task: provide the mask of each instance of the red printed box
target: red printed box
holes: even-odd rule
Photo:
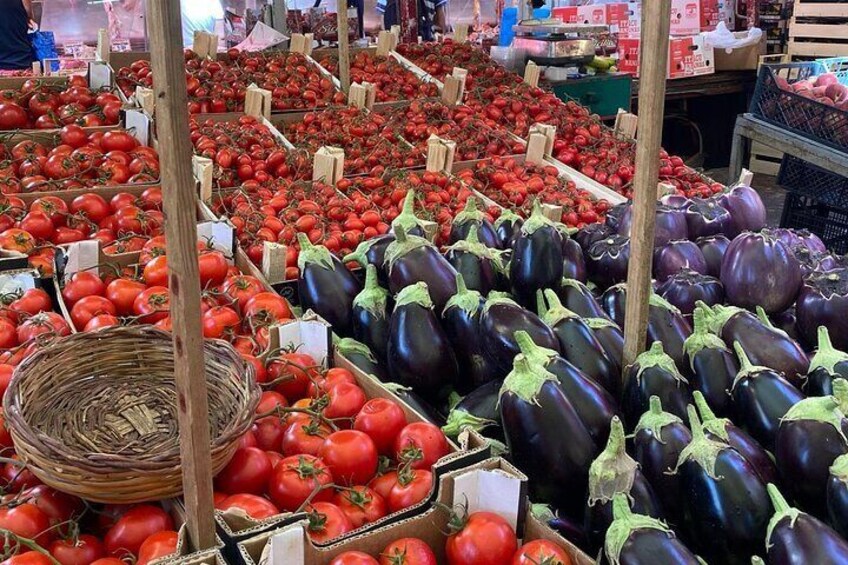
[[[700,0],[701,31],[713,31],[721,20],[723,21],[730,31],[734,30],[735,18],[733,0]]]
[[[585,6],[560,7],[552,9],[552,17],[560,20],[566,23],[577,23],[606,25],[608,23],[607,18],[607,6],[603,5],[589,5]]]
[[[616,3],[607,5],[607,22],[610,27],[610,31],[614,33],[618,33],[619,38],[638,37],[640,33],[641,19],[641,4],[637,2],[632,2],[628,3]]]
[[[680,36],[696,34],[700,32],[701,24],[701,9],[700,0],[672,0],[670,32],[672,36]]]
[[[669,42],[668,70],[667,77],[672,79],[711,74],[715,72],[714,52],[712,47],[706,45],[704,38],[699,35],[684,37],[672,37]],[[619,53],[619,60],[618,67],[620,71],[630,73],[638,77],[640,38],[620,38],[618,43]]]

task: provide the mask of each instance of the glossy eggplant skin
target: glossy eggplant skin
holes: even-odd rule
[[[510,212],[509,214],[504,213],[499,217],[494,226],[496,232],[499,249],[511,249],[515,240],[520,234],[524,220],[515,214]]]
[[[689,549],[678,539],[673,534],[655,530],[650,530],[643,532],[639,532],[628,539],[621,552],[619,559],[619,565],[701,565],[701,563]]]
[[[547,521],[547,525],[567,540],[571,542],[581,549],[588,550],[588,541],[586,533],[581,523],[563,516],[557,516]]]
[[[732,406],[730,392],[735,376],[738,371],[738,364],[734,355],[726,349],[705,348],[696,353],[690,364],[691,370],[689,379],[693,389],[703,393],[712,409],[721,417],[728,417],[732,411]]]
[[[581,319],[576,317],[562,320],[552,328],[559,341],[564,358],[590,378],[616,397],[620,388],[620,378],[616,372],[615,365],[608,357],[602,345],[596,337],[592,329]]]
[[[447,302],[457,291],[456,280],[457,271],[453,267],[432,244],[421,238],[406,235],[400,228],[396,235],[396,240],[387,250],[387,255],[389,278],[389,289],[392,294],[397,294],[404,288],[418,282],[425,282],[437,312],[441,312]],[[392,253],[396,249],[400,249],[400,245],[406,246],[408,240],[412,240],[412,244],[402,252]]]
[[[499,378],[503,378],[511,369],[515,356],[520,352],[514,337],[515,332],[520,330],[527,331],[537,345],[559,352],[559,343],[553,331],[534,313],[508,299],[496,297],[487,301],[481,314],[479,328],[483,341],[483,350],[497,372]]]
[[[827,515],[828,521],[835,530],[844,538],[848,539],[848,456],[843,455],[838,458],[830,468],[826,487]]]
[[[625,421],[629,428],[635,427],[639,419],[649,408],[649,401],[652,396],[657,396],[662,399],[664,410],[681,418],[687,417],[687,406],[693,403],[691,391],[687,383],[676,369],[661,361],[654,363],[645,360],[655,358],[669,360],[667,355],[663,356],[662,344],[655,342],[649,351],[639,356],[634,364],[627,369],[622,394],[621,407]]]
[[[589,539],[589,543],[593,554],[602,547],[606,532],[613,520],[612,505],[611,501],[599,502],[587,507],[585,522],[585,530]],[[635,513],[646,515],[659,519],[663,519],[663,513],[659,502],[650,485],[640,471],[636,470],[633,477],[633,483],[628,495],[632,502],[632,508]]]
[[[789,509],[787,502],[781,498],[775,506],[777,511],[769,526],[770,531],[766,541],[768,565],[788,565],[839,564],[848,563],[848,543],[835,531],[823,522],[809,514]],[[774,502],[776,488],[769,484],[769,491]]]
[[[446,424],[446,416],[444,415],[431,404],[416,393],[410,389],[406,388],[393,387],[392,390],[397,396],[417,412],[421,414],[430,422],[440,427]]]
[[[565,236],[562,242],[563,264],[563,277],[567,279],[574,279],[585,283],[587,279],[587,270],[585,260],[581,246],[574,240]]]
[[[498,378],[499,373],[485,353],[483,339],[479,326],[484,302],[478,293],[465,288],[464,281],[457,281],[459,289],[457,295],[451,298],[442,314],[442,326],[453,347],[459,367],[460,373],[457,390],[461,394],[469,392],[475,388]]]
[[[707,265],[707,275],[719,278],[721,274],[721,266],[725,252],[730,245],[730,240],[726,237],[722,235],[714,235],[696,239],[696,243],[701,250]]]
[[[619,327],[623,327],[626,304],[626,283],[620,283],[610,287],[605,291],[601,297],[601,304],[605,315],[615,322]]]
[[[623,333],[620,327],[613,322],[600,318],[590,318],[585,321],[594,332],[596,337],[606,353],[608,358],[614,365],[614,375],[620,375],[622,370],[621,365],[622,361],[624,340]]]
[[[387,247],[396,239],[393,233],[386,233],[367,240],[361,243],[354,252],[344,257],[344,262],[347,263],[353,261],[358,262],[363,268],[369,264],[374,265],[378,270],[378,275],[380,283],[383,287],[388,287],[388,272],[385,263],[385,254]]]
[[[605,318],[607,315],[589,288],[583,283],[577,280],[567,278],[562,281],[561,286],[557,293],[561,301],[565,307],[584,318]]]
[[[486,437],[503,442],[504,437],[497,405],[501,386],[501,381],[490,381],[478,387],[466,395],[453,408],[448,416],[447,423],[443,430],[449,437],[455,437],[466,427],[471,427]]]
[[[509,271],[513,294],[518,302],[528,308],[536,308],[536,291],[548,288],[557,289],[563,277],[563,265],[562,236],[554,225],[543,225],[531,231],[534,226],[531,218],[523,225],[521,235],[513,242]]]
[[[666,352],[674,361],[678,368],[685,367],[685,356],[683,350],[683,345],[692,332],[691,326],[677,309],[668,304],[657,295],[652,295],[652,302],[649,307],[649,316],[647,332],[648,342],[661,342]]]
[[[489,248],[496,249],[500,248],[500,243],[498,235],[490,222],[484,219],[480,220],[472,220],[459,223],[454,222],[451,228],[449,239],[450,243],[455,243],[466,238],[473,225],[475,227],[480,241]]]
[[[353,324],[353,334],[354,338],[368,345],[379,360],[384,362],[387,357],[387,346],[389,338],[389,323],[390,317],[387,315],[379,316],[363,308],[354,307],[352,312]]]
[[[389,379],[385,365],[379,362],[370,350],[368,346],[350,338],[343,338],[336,346],[339,353],[352,364],[361,370],[366,374],[372,375],[382,382],[387,382]]]
[[[833,393],[832,383],[835,376],[823,367],[819,367],[812,371],[808,376],[803,388],[803,391],[809,396],[827,396]],[[841,372],[848,373],[847,367],[837,375],[845,378],[846,375]]]
[[[817,331],[818,339],[818,347],[810,362],[809,372],[803,388],[804,392],[810,396],[825,396],[833,394],[833,380],[839,378],[848,378],[848,354],[835,348],[831,342],[828,327],[820,326]]]
[[[306,261],[300,269],[300,276],[298,280],[298,291],[300,303],[305,309],[311,309],[332,325],[335,332],[346,337],[353,336],[352,311],[353,300],[362,289],[362,285],[338,258],[327,253],[331,267],[319,261]]]
[[[493,264],[486,259],[467,252],[450,250],[446,254],[446,259],[458,273],[462,274],[469,288],[476,290],[485,295],[497,287],[498,281],[497,272]]]

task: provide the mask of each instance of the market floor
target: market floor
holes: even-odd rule
[[[754,174],[753,186],[759,193],[767,209],[767,224],[773,226],[778,226],[780,223],[786,192],[784,189],[777,185],[776,177],[762,174]],[[706,169],[704,174],[720,182],[727,182],[728,168]]]

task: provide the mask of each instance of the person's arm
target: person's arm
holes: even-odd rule
[[[26,13],[29,20],[34,21],[35,19],[33,14],[31,0],[21,0]]]

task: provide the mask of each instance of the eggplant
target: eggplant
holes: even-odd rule
[[[693,390],[701,392],[711,408],[721,416],[728,416],[732,411],[730,392],[739,369],[736,357],[719,337],[709,332],[705,309],[699,307],[694,314],[694,332],[684,343],[684,352],[687,362],[688,373]]]
[[[604,310],[586,285],[582,282],[574,279],[563,278],[558,294],[564,306],[584,318],[597,317],[606,317]]]
[[[848,543],[826,524],[818,519],[789,505],[774,484],[768,484],[768,491],[775,511],[771,518],[766,535],[767,558],[770,565],[789,565],[836,564],[848,563]]]
[[[651,486],[639,470],[638,463],[625,452],[625,434],[623,426],[618,417],[614,417],[611,423],[611,429],[606,448],[592,463],[589,470],[589,494],[585,514],[585,527],[592,553],[596,553],[603,545],[607,530],[613,521],[612,508],[613,497],[617,494],[624,494],[633,503],[633,510],[643,515],[658,519],[663,519],[661,506]]]
[[[653,258],[653,270],[654,278],[661,283],[670,277],[684,269],[703,274],[707,273],[707,264],[702,252],[694,242],[687,240],[675,240],[655,248]]]
[[[826,488],[827,508],[828,521],[835,530],[844,538],[848,538],[848,455],[841,455],[834,461],[829,470],[829,475]]]
[[[300,303],[305,309],[311,309],[332,325],[334,331],[341,336],[350,337],[353,331],[352,316],[352,307],[354,299],[362,290],[362,285],[338,258],[332,255],[326,247],[313,245],[304,233],[298,233],[298,240],[300,247],[298,262],[300,273],[298,280],[298,291]]]
[[[607,212],[605,216],[605,225],[609,227],[612,231],[617,231],[619,227],[622,218],[625,214],[629,214],[632,206],[631,200],[626,202],[622,202],[611,207]]]
[[[721,234],[725,232],[727,225],[732,219],[731,214],[723,207],[714,200],[695,198],[686,207],[686,218],[689,237],[694,240],[703,237]]]
[[[467,287],[484,295],[497,288],[498,280],[499,259],[495,250],[487,246],[478,239],[477,229],[476,225],[472,224],[466,234],[467,238],[457,241],[446,249],[445,254],[446,259],[463,278]]]
[[[385,252],[389,245],[396,239],[393,233],[387,233],[366,240],[360,243],[354,251],[343,258],[343,263],[355,262],[364,267],[370,264],[375,266],[378,271],[378,278],[381,286],[388,287],[388,272],[385,264]]]
[[[692,436],[690,431],[679,417],[664,411],[659,396],[652,396],[649,401],[649,410],[641,416],[633,434],[633,454],[640,467],[641,471],[650,484],[661,502],[664,514],[669,522],[674,525],[678,523],[682,515],[680,485],[678,477],[672,473],[685,446],[691,442]]]
[[[352,338],[343,338],[335,343],[335,348],[338,353],[361,371],[374,377],[381,382],[387,382],[389,379],[385,366],[378,361],[368,346]]]
[[[397,295],[395,307],[391,317],[388,351],[388,369],[392,380],[402,385],[410,387],[427,401],[434,404],[447,397],[449,387],[459,381],[458,365],[450,342],[433,311],[433,302],[430,297],[426,283],[419,282],[405,288]]]
[[[710,438],[726,443],[738,452],[751,464],[762,480],[763,484],[778,483],[778,471],[769,453],[749,435],[726,418],[719,418],[713,413],[701,392],[697,391],[693,393],[695,404],[701,417],[703,429]]]
[[[624,339],[622,330],[616,323],[606,318],[584,318],[585,323],[592,329],[596,337],[601,344],[607,356],[613,364],[613,370],[615,375],[621,375]]]
[[[691,319],[697,302],[702,302],[710,306],[724,303],[724,287],[717,278],[690,270],[684,269],[669,277],[658,287],[657,292],[664,299],[677,308],[686,319]]]
[[[462,378],[457,384],[459,393],[465,393],[490,381],[498,379],[498,371],[484,352],[483,337],[479,327],[484,302],[479,292],[467,288],[461,274],[457,274],[457,294],[450,298],[442,314],[442,326],[450,342],[453,346]]]
[[[672,358],[664,352],[662,343],[656,340],[648,350],[639,355],[633,364],[626,369],[622,395],[621,407],[625,421],[631,429],[637,424],[641,415],[649,409],[649,400],[651,396],[660,396],[666,410],[682,418],[686,415],[687,405],[692,402],[692,395],[687,381],[680,373]]]
[[[804,384],[803,391],[810,396],[824,396],[833,394],[832,382],[837,377],[848,378],[848,353],[835,349],[831,343],[828,331],[825,326],[819,326],[818,331],[818,349],[811,360],[807,378]]]
[[[848,453],[848,422],[842,410],[848,403],[848,380],[837,379],[833,382],[834,396],[811,397],[801,400],[789,409],[780,422],[776,438],[775,454],[777,467],[780,471],[784,487],[798,506],[811,514],[822,517],[826,517],[826,491],[830,468],[837,457]]]
[[[806,341],[802,339],[797,329],[795,312],[795,308],[793,307],[782,312],[768,316],[770,324],[777,329],[782,331],[791,339],[799,343],[805,352],[809,353],[812,349]]]
[[[429,239],[428,234],[427,223],[416,216],[414,212],[415,202],[415,192],[412,190],[408,190],[405,196],[401,211],[391,223],[391,229],[393,233],[397,234],[398,230],[402,230],[407,236],[415,236]]]
[[[794,255],[781,241],[766,234],[744,233],[733,240],[727,250],[722,261],[721,278],[728,301],[733,305],[749,309],[760,306],[769,314],[780,312],[792,305],[801,289],[802,279],[800,266]]]
[[[514,240],[510,262],[509,276],[512,286],[513,294],[518,302],[527,308],[534,308],[536,304],[536,292],[541,289],[550,288],[558,289],[563,276],[562,236],[557,226],[542,214],[540,205],[536,201],[532,214],[523,224],[520,235]]]
[[[575,241],[579,244],[584,253],[596,242],[607,238],[616,231],[609,226],[601,223],[592,223],[580,228],[574,236]]]
[[[437,426],[442,426],[446,424],[446,416],[409,387],[392,382],[383,382],[382,386],[398,397],[401,400],[418,413],[423,416],[425,420]]]
[[[780,330],[772,326],[764,312],[757,315],[740,308],[716,305],[710,310],[705,307],[710,331],[721,337],[729,347],[738,342],[746,353],[752,364],[767,367],[783,374],[791,383],[800,388],[804,376],[809,366],[808,357],[799,343]]]
[[[564,279],[575,279],[585,283],[587,279],[587,269],[583,252],[579,244],[574,240],[567,236],[563,236],[562,241],[563,265],[563,275]]]
[[[679,209],[686,210],[693,201],[684,195],[675,192],[663,195],[659,200],[660,204],[667,206],[673,209]]]
[[[496,232],[499,249],[511,249],[514,242],[520,233],[524,220],[519,216],[510,210],[504,210],[494,223],[494,227]]]
[[[681,529],[694,550],[708,562],[735,565],[747,564],[761,546],[771,512],[771,506],[765,483],[747,459],[725,442],[707,437],[693,406],[688,406],[692,442],[682,450],[675,471],[681,483],[683,514]]]
[[[549,506],[541,504],[531,504],[531,512],[541,521],[545,523],[558,534],[578,547],[584,550],[588,550],[589,545],[582,519],[579,522],[572,519],[553,512]]]
[[[724,256],[731,241],[722,235],[714,235],[698,238],[695,242],[701,251],[705,259],[707,267],[706,274],[715,277],[720,278],[721,274],[721,267]]]
[[[523,355],[516,356],[513,369],[506,378],[500,393],[499,409],[507,445],[513,461],[529,478],[529,490],[533,500],[551,504],[568,515],[575,517],[581,515],[587,491],[589,466],[600,450],[566,392],[555,375]]]
[[[590,378],[617,398],[620,387],[620,373],[615,373],[615,365],[608,357],[603,347],[592,330],[581,317],[564,307],[554,291],[548,289],[543,292],[539,290],[538,301],[538,310],[543,321],[552,328],[558,340],[563,357]]]
[[[796,307],[797,325],[800,333],[808,343],[815,343],[818,326],[826,326],[835,347],[843,351],[848,350],[848,268],[839,268],[822,273],[813,274],[805,281],[797,300]]]
[[[765,227],[767,215],[765,207],[758,193],[749,186],[738,185],[721,195],[718,199],[720,205],[730,212],[731,220],[726,224],[725,235],[731,239],[746,231],[756,232]]]
[[[619,326],[623,326],[626,307],[626,283],[620,283],[607,288],[601,297],[601,304],[605,315]]]
[[[520,351],[514,336],[517,331],[526,331],[535,343],[542,347],[559,352],[559,343],[553,331],[534,313],[519,305],[505,295],[492,292],[486,302],[480,316],[479,329],[482,339],[484,353],[495,369],[499,378],[503,377],[511,370],[514,358]]]
[[[455,244],[460,241],[467,239],[472,229],[472,227],[477,234],[478,241],[487,247],[494,249],[500,248],[498,235],[492,223],[486,218],[486,214],[477,208],[477,200],[472,196],[467,199],[463,210],[455,216],[452,222],[449,238],[450,244]]]
[[[753,365],[740,344],[736,342],[733,347],[740,362],[740,370],[735,379],[731,390],[733,405],[734,421],[744,429],[767,450],[773,451],[780,421],[793,406],[804,398],[799,390],[777,372],[767,367]]]
[[[656,206],[655,215],[656,216],[654,246],[655,248],[665,246],[669,241],[687,240],[689,236],[685,211],[660,204]],[[619,235],[627,236],[631,236],[631,225],[633,221],[633,208],[631,207],[625,211],[621,219],[617,230]]]
[[[352,310],[352,317],[353,335],[355,339],[367,345],[382,363],[387,360],[387,350],[389,338],[389,316],[387,312],[388,291],[379,285],[377,267],[370,264],[366,268],[366,279],[364,289],[353,299]]]
[[[819,267],[821,258],[823,254],[816,251],[813,251],[799,244],[797,245],[788,247],[794,256],[798,261],[801,269],[802,279],[806,279],[810,275],[814,273]]]
[[[703,563],[680,540],[676,538],[674,532],[661,521],[651,517],[632,513],[627,498],[624,494],[617,494],[612,500],[613,521],[607,532],[604,547],[605,562],[614,565],[699,565]]]
[[[594,243],[585,254],[589,276],[592,281],[601,288],[605,289],[615,284],[626,281],[630,252],[630,239],[616,234]]]
[[[464,429],[472,429],[486,436],[500,441],[504,440],[497,404],[502,383],[498,381],[490,381],[480,386],[465,396],[449,412],[446,423],[442,428],[443,432],[450,437],[456,438]]]
[[[399,226],[395,233],[396,240],[390,244],[386,250],[385,259],[389,276],[389,291],[396,295],[404,288],[419,282],[424,282],[438,312],[443,310],[447,302],[456,292],[456,270],[427,239],[413,235],[407,235],[403,228]]]

